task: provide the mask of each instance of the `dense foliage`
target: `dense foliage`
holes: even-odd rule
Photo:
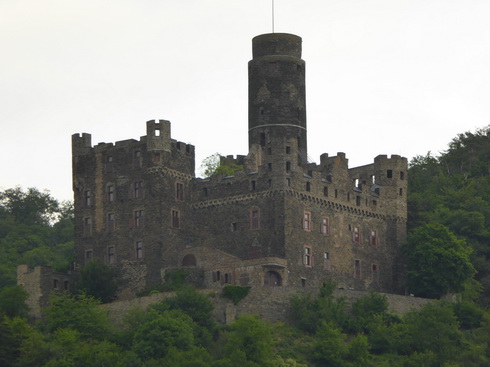
[[[429,153],[425,156],[417,156],[410,162],[409,175],[409,195],[408,199],[409,217],[408,223],[410,232],[417,234],[417,229],[427,224],[433,226],[446,227],[457,240],[447,239],[456,246],[439,250],[432,246],[432,251],[454,252],[457,247],[465,253],[463,257],[469,254],[463,242],[471,248],[470,260],[476,271],[475,278],[483,288],[481,302],[490,305],[490,126],[472,133],[468,132],[458,135],[449,145],[448,150],[435,157]],[[412,279],[412,291],[422,295],[435,295],[439,293],[429,289],[421,289],[419,284]],[[468,287],[471,283],[462,278],[446,291],[459,291],[463,285]],[[454,270],[459,273],[468,273],[468,267],[465,260],[457,260],[461,266]],[[412,264],[411,273],[419,272],[418,276],[424,276],[419,271],[423,264]],[[436,266],[438,257],[434,252],[433,265]],[[437,274],[439,278],[444,274]],[[442,270],[446,274],[450,272]]]
[[[474,367],[490,365],[490,313],[473,303],[450,303],[435,301],[401,316],[390,314],[385,296],[372,293],[349,304],[345,299],[335,299],[332,294],[332,285],[328,283],[318,296],[295,297],[292,301],[291,322],[271,324],[254,315],[242,315],[229,325],[220,325],[214,321],[211,297],[215,297],[214,293],[207,295],[186,287],[146,310],[135,308],[127,312],[119,323],[110,322],[106,309],[90,296],[62,294],[54,295],[42,321],[32,326],[23,318],[0,315],[0,362],[2,366],[28,367],[76,366],[179,367],[295,367],[318,366],[359,367],[380,366]]]
[[[39,265],[51,266],[56,270],[60,271],[68,269],[71,261],[73,261],[73,212],[71,203],[66,202],[60,203],[56,200],[46,191],[42,192],[34,188],[30,188],[25,191],[18,187],[17,188],[0,191],[0,248],[2,252],[0,259],[0,288],[14,286],[16,282],[16,266],[20,264],[26,264],[32,267]]]
[[[215,174],[224,174],[228,176],[234,175],[234,173],[243,169],[243,166],[237,164],[232,160],[219,154],[220,153],[216,153],[204,159],[201,166],[201,170],[204,177],[209,177]]]

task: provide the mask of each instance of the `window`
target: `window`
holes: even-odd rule
[[[391,170],[387,170],[387,178],[392,178],[393,176],[393,171]]]
[[[135,151],[133,157],[133,164],[135,168],[138,168],[142,166],[142,158],[141,151],[137,150],[139,151]]]
[[[272,171],[272,163],[268,163],[267,167],[268,165],[268,170],[271,171]]]
[[[143,241],[136,241],[135,246],[135,255],[136,259],[142,259],[144,255]]]
[[[359,206],[361,205],[361,196],[357,195],[356,198],[356,205]]]
[[[172,227],[175,228],[180,228],[180,213],[178,210],[174,210],[174,208],[171,213],[172,215]]]
[[[220,281],[221,279],[221,275],[220,271],[215,271],[217,272],[213,272],[213,282]]]
[[[111,156],[107,156],[105,159],[105,172],[108,173],[112,173],[113,171],[113,157]]]
[[[323,195],[326,197],[328,197],[328,187],[325,186],[323,189]]]
[[[291,163],[292,162],[288,161],[286,163],[286,172],[290,172],[291,170]]]
[[[237,224],[236,222],[232,222],[231,225],[231,231],[233,232],[237,231]]]
[[[251,191],[255,191],[256,189],[256,181],[251,181]]]
[[[353,242],[359,244],[361,242],[361,238],[360,229],[358,226],[355,226],[353,229]]]
[[[90,208],[91,206],[91,192],[90,190],[86,190],[85,192],[84,190],[84,207],[86,208]]]
[[[370,245],[373,247],[377,247],[377,232],[375,230],[371,230],[370,233]]]
[[[142,198],[143,196],[143,181],[138,181],[134,183],[133,192],[133,198],[137,199],[138,198]]]
[[[290,146],[286,146],[286,154],[291,154],[291,147]]]
[[[309,212],[304,212],[303,219],[303,229],[306,231],[310,231],[312,230],[312,226],[311,213]]]
[[[115,247],[113,246],[111,246],[107,248],[107,263],[110,264],[115,264]]]
[[[334,194],[335,198],[338,198],[338,191],[339,190],[335,189]]]
[[[53,289],[57,290],[58,288],[58,283],[59,283],[58,279],[53,279]]]
[[[84,232],[83,230],[84,237],[87,237],[92,235],[92,220],[90,217],[86,217],[85,219],[84,217]]]
[[[255,230],[260,228],[260,209],[256,208],[255,208],[250,211],[250,229]]]
[[[310,182],[306,182],[306,191],[310,192],[311,190],[311,183]]]
[[[158,153],[154,153],[153,156],[153,162],[155,163],[159,163],[161,160],[161,154],[157,152]],[[158,131],[157,129],[156,131]]]
[[[354,272],[354,276],[356,279],[360,279],[361,277],[361,261],[359,260],[355,260],[354,263],[354,268],[355,266]]]
[[[277,272],[273,271],[269,271],[265,274],[264,279],[264,285],[267,286],[281,286],[282,283],[281,278],[281,277]]]
[[[267,152],[268,155],[271,155],[272,153],[272,148],[270,147],[268,147]]]
[[[66,280],[64,282],[64,290],[69,290],[69,282],[70,281]]]
[[[86,264],[93,260],[93,250],[87,250],[85,253],[85,262]]]
[[[144,210],[137,210],[135,211],[134,212],[134,227],[136,228],[143,227],[144,225]]]
[[[329,222],[329,218],[325,217],[323,217],[322,220],[321,228],[321,232],[324,236],[328,236],[330,233]]]
[[[107,186],[106,197],[107,195],[106,200],[109,203],[111,203],[115,201],[115,186],[113,185],[109,185]]]
[[[209,192],[208,194],[208,188],[203,188],[203,195],[204,197],[208,197]]]
[[[331,271],[331,264],[330,253],[326,252],[324,252],[324,270],[329,271]]]
[[[176,199],[180,201],[183,201],[184,199],[184,184],[179,182],[177,182],[176,185]]]
[[[311,247],[307,246],[305,246],[304,249],[304,265],[308,267],[312,267],[312,262],[313,258],[312,255],[312,251]]]
[[[291,179],[290,178],[286,178],[286,184],[289,188],[291,185]]]
[[[400,171],[400,180],[404,180],[404,172],[402,171]]]
[[[372,264],[371,268],[372,274],[372,280],[374,283],[378,283],[379,279],[379,268],[377,264]]]
[[[110,232],[114,232],[115,228],[115,213],[108,213],[107,216],[107,231]]]
[[[224,278],[224,283],[230,283],[230,277],[228,273],[225,273]]]
[[[403,190],[401,187],[399,190],[399,196],[403,196]]]

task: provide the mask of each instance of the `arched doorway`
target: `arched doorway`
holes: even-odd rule
[[[192,254],[186,254],[182,260],[182,266],[196,266],[197,264],[197,262],[195,256]]]
[[[265,274],[264,279],[264,285],[267,286],[280,286],[282,285],[282,281],[281,277],[277,272],[273,271],[269,271]]]

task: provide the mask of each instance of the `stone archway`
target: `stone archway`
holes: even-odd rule
[[[197,264],[197,262],[195,256],[192,254],[186,254],[182,260],[182,266],[196,266]]]

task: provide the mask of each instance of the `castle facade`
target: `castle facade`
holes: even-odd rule
[[[170,270],[185,268],[202,286],[211,288],[231,284],[259,287],[317,287],[328,277],[343,288],[400,293],[404,286],[404,269],[399,252],[399,245],[406,240],[407,202],[407,159],[396,155],[379,155],[368,165],[350,168],[344,152],[335,156],[321,155],[319,164],[308,162],[305,90],[305,62],[301,59],[302,39],[290,34],[272,33],[253,38],[253,57],[249,64],[249,153],[245,156],[229,156],[223,159],[224,164],[233,163],[244,167],[230,176],[215,174],[205,179],[195,177],[195,146],[172,139],[169,120],[147,121],[145,135],[138,139],[92,145],[90,133],[72,135],[76,262],[80,267],[95,259],[119,269],[123,286],[120,296],[129,298],[142,290],[158,286]]]

